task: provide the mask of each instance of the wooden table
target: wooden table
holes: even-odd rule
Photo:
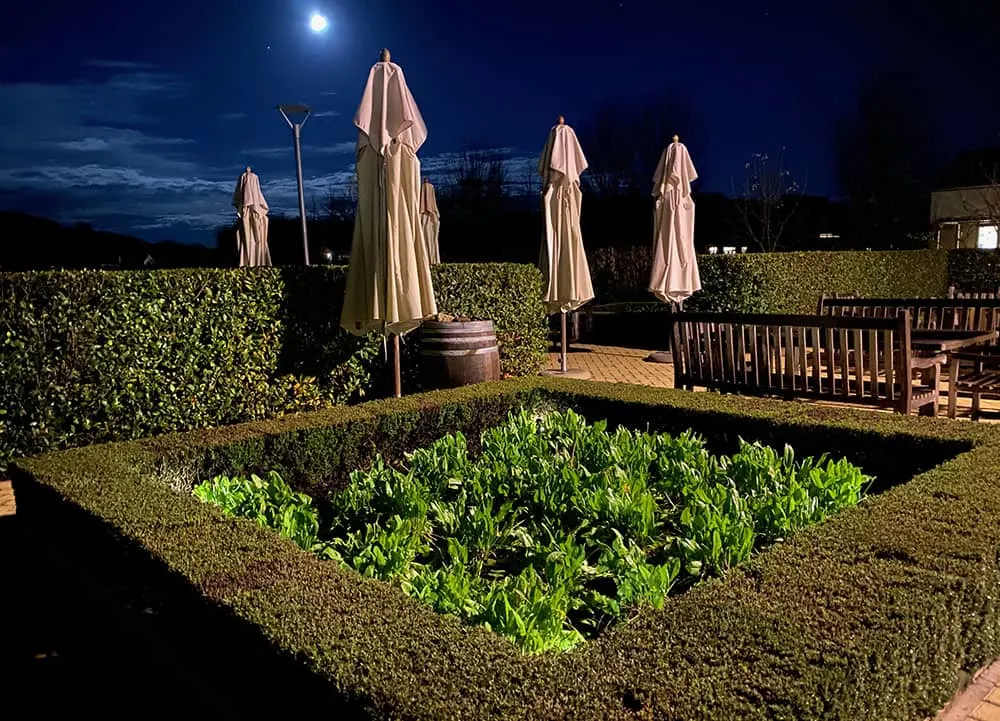
[[[988,343],[996,339],[998,335],[998,331],[988,330],[919,329],[912,329],[911,334],[911,346],[915,349],[925,352],[946,353],[971,346]]]
[[[911,347],[918,353],[929,359],[933,359],[941,362],[947,354],[961,349],[992,342],[997,338],[999,332],[991,330],[924,329],[912,329],[911,334]],[[924,383],[928,382],[928,373],[923,369],[915,369],[921,376]],[[953,401],[949,393],[949,411],[954,414]],[[955,380],[949,376],[949,385],[953,384]]]

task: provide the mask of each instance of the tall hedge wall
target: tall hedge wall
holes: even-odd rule
[[[0,274],[0,471],[14,457],[44,450],[237,422],[339,404],[376,394],[387,375],[381,337],[355,338],[338,328],[347,269],[340,267],[225,270],[213,269],[154,271],[64,271]],[[433,269],[440,311],[495,321],[504,373],[514,376],[536,373],[545,350],[545,317],[539,272],[531,266],[507,264],[446,264]],[[407,346],[412,353],[420,338],[409,336]]]
[[[1000,287],[1000,252],[989,250],[962,249],[948,252],[948,272],[951,283],[959,290],[972,291],[985,291],[996,292]]]
[[[702,255],[698,257],[703,290],[691,298],[687,305],[690,310],[729,310],[741,312],[774,312],[793,313],[814,312],[818,297],[824,293],[859,293],[871,297],[934,297],[946,294],[952,266],[947,251],[922,250],[918,251],[857,251],[835,252],[757,253],[730,255]],[[647,289],[651,260],[649,247],[605,248],[594,251],[590,257],[597,303],[654,299]],[[958,278],[957,286],[964,287],[964,278]],[[965,261],[963,268],[976,264]]]

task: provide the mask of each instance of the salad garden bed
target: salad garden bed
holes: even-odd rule
[[[622,427],[609,434],[603,421],[591,425],[572,410],[536,414],[523,409],[484,433],[474,455],[463,433],[453,433],[407,455],[404,463],[393,465],[379,455],[370,469],[353,472],[348,487],[331,498],[321,525],[317,504],[306,494],[296,492],[274,471],[262,477],[217,477],[195,486],[195,496],[222,508],[229,516],[251,518],[309,550],[369,577],[391,582],[438,611],[496,631],[527,653],[569,649],[619,621],[634,617],[644,608],[662,609],[671,593],[746,561],[752,552],[858,503],[871,480],[847,460],[797,459],[787,445],[782,455],[763,445],[742,442],[735,456],[712,456],[699,436],[638,433]]]
[[[445,719],[912,719],[933,713],[952,693],[961,674],[1000,654],[1000,611],[996,599],[1000,537],[1000,432],[993,427],[751,399],[549,379],[523,379],[125,443],[74,449],[18,461],[12,468],[20,521],[99,581],[127,593],[187,660],[191,683],[210,683],[244,712],[332,711],[340,718]],[[564,653],[525,654],[502,636],[433,609],[395,586],[322,559],[252,520],[232,518],[191,495],[195,485],[207,478],[278,474],[293,490],[318,499],[348,487],[351,471],[378,469],[377,457],[398,470],[408,454],[461,431],[475,459],[484,456],[475,440],[520,412],[542,407],[605,420],[613,433],[622,428],[679,436],[688,429],[704,437],[708,454],[739,456],[741,439],[779,448],[791,444],[799,458],[831,452],[879,478],[872,497],[751,556],[749,560],[661,603],[637,604],[627,623],[618,623]]]

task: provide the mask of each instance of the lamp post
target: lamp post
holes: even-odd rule
[[[305,213],[303,178],[301,155],[301,129],[310,116],[311,110],[307,105],[281,105],[277,107],[293,132],[295,157],[296,161],[298,197],[305,265],[309,267],[310,263],[307,234],[307,223]],[[289,113],[295,114],[300,113],[305,114],[300,122],[294,122],[289,118]]]

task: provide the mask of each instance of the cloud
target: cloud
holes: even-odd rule
[[[328,145],[302,145],[301,149],[303,156],[312,155],[343,155],[354,154],[356,147],[356,141],[346,141]],[[240,151],[242,155],[253,157],[270,158],[291,156],[295,150],[290,142],[288,145],[250,149]]]
[[[155,69],[155,66],[145,63],[130,61],[91,59],[86,62],[87,67],[136,71],[150,70]]]
[[[223,121],[234,121],[244,119],[250,116],[245,112],[230,112],[228,113],[224,113],[219,115],[219,119]]]
[[[333,96],[338,95],[338,91],[322,91],[321,90],[320,95],[327,96]]]
[[[152,237],[200,237],[208,242],[211,232],[234,219],[235,211],[230,205],[233,189],[246,161],[250,161],[261,176],[262,188],[274,214],[297,215],[297,191],[291,142],[253,148],[229,155],[228,149],[200,146],[196,139],[168,129],[161,120],[170,117],[170,108],[185,100],[188,89],[182,78],[145,64],[96,59],[86,64],[103,79],[56,83],[0,83],[0,203],[0,207],[44,214],[66,222],[85,218],[96,226]],[[302,150],[307,173],[318,167],[325,171],[304,179],[307,208],[322,207],[329,196],[347,196],[353,180],[355,139],[325,144],[306,144]],[[421,157],[423,171],[440,187],[453,182],[461,153]],[[516,183],[532,174],[535,158],[520,158],[507,147],[490,151],[503,159],[507,176]],[[212,165],[210,157],[240,157],[222,166]],[[236,120],[246,116],[242,112],[218,114],[219,120]]]
[[[0,147],[0,196],[5,207],[32,212],[43,206],[59,220],[73,220],[85,215],[100,225],[100,217],[132,217],[138,225],[164,213],[176,218],[184,216],[183,206],[192,193],[213,195],[215,224],[226,221],[225,206],[233,187],[233,180],[207,168],[194,153],[194,139],[157,131],[157,105],[183,98],[188,88],[181,78],[144,64],[119,61],[91,60],[87,67],[108,71],[102,80],[65,83],[0,83]],[[195,224],[209,224],[207,207],[192,211],[188,220]]]
[[[54,141],[55,146],[64,150],[86,153],[113,152],[117,150],[136,150],[144,147],[188,145],[193,143],[193,139],[185,138],[159,137],[128,129],[103,127],[94,129],[96,135],[73,140],[59,141]]]
[[[317,118],[334,117],[341,115],[339,112],[330,110],[326,110],[328,111],[313,112],[312,116]]]

